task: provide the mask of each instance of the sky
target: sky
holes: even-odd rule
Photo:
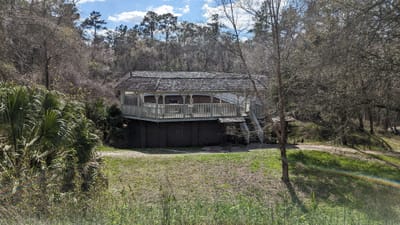
[[[209,20],[212,14],[216,13],[220,14],[221,22],[226,24],[230,28],[230,24],[224,18],[222,10],[222,7],[217,5],[214,0],[78,0],[78,8],[82,19],[87,18],[92,11],[97,11],[101,13],[102,17],[107,23],[108,29],[113,29],[121,24],[131,27],[141,22],[146,12],[150,10],[155,12],[158,14],[171,13],[178,17],[178,21],[188,21],[200,24],[206,24]],[[252,16],[239,8],[235,12],[240,29],[250,28],[252,23]],[[257,2],[260,0],[250,0]]]

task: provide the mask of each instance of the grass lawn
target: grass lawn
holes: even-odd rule
[[[292,185],[285,185],[280,180],[280,159],[278,150],[260,150],[250,152],[218,154],[159,156],[132,158],[105,158],[106,173],[109,179],[109,190],[91,203],[95,206],[87,212],[99,223],[110,224],[400,224],[400,171],[394,166],[383,161],[350,158],[314,151],[303,151],[293,150],[289,151]],[[384,156],[387,161],[398,163],[400,159]],[[91,223],[90,219],[82,219],[81,223]]]
[[[394,136],[394,135],[389,137],[385,136],[381,138],[387,143],[387,144],[391,146],[394,151],[399,152],[400,152],[400,136]]]
[[[157,155],[133,158],[129,157],[105,157],[103,161],[108,179],[108,189],[99,193],[91,198],[73,199],[61,203],[52,209],[51,216],[45,220],[28,222],[28,224],[245,224],[298,225],[383,224],[400,224],[400,172],[397,166],[400,166],[400,159],[389,156],[374,158],[334,155],[329,153],[314,151],[288,150],[290,166],[291,184],[286,185],[280,181],[280,155],[278,150],[270,149],[236,153],[194,154],[186,154],[162,156]],[[117,150],[105,146],[103,151],[112,151]]]

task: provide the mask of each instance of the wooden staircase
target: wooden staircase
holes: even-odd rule
[[[256,137],[257,142],[262,143],[264,143],[264,132],[259,120],[256,116],[254,112],[250,111],[248,114],[249,118],[243,122],[240,123],[240,129],[246,143],[247,145],[255,139],[252,138],[254,134]]]

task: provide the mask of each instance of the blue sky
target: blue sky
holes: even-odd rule
[[[81,19],[87,18],[91,11],[98,11],[102,14],[102,18],[106,20],[108,29],[113,29],[121,24],[131,27],[136,24],[139,24],[146,12],[150,10],[154,11],[159,14],[171,13],[177,16],[179,21],[188,21],[203,24],[207,23],[211,15],[216,13],[220,14],[221,22],[230,27],[230,25],[224,18],[221,6],[216,5],[215,0],[78,0],[77,4],[81,15]],[[237,7],[238,8],[235,13],[240,28],[250,28],[252,21],[252,16]],[[257,3],[262,0],[247,0],[247,2]],[[238,0],[235,2],[239,2],[243,0]]]
[[[212,0],[79,0],[78,6],[82,19],[86,18],[93,11],[99,11],[108,24],[107,26],[111,29],[121,24],[124,24],[130,27],[140,22],[147,11],[151,10],[157,12],[158,14],[171,13],[177,16],[180,21],[188,21],[196,23],[206,23],[210,8],[213,8],[215,4]]]

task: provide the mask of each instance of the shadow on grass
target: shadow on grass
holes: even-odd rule
[[[371,134],[367,132],[363,131],[364,132],[353,133],[355,134],[348,136],[349,147],[357,149],[370,150],[380,151],[385,152],[394,152],[394,151],[391,145],[381,137]]]
[[[307,213],[308,211],[306,207],[302,201],[299,198],[291,182],[284,182],[289,193],[291,198],[292,203],[300,207],[300,208],[303,213]]]
[[[400,173],[400,165],[392,162],[386,159],[385,158],[384,156],[373,154],[371,154],[367,152],[361,151],[363,150],[356,149],[359,153],[379,161],[384,163],[389,166],[393,167],[399,170]],[[396,157],[400,157],[400,154],[396,154]],[[396,153],[391,153],[394,154]]]
[[[375,165],[369,162],[365,165],[366,162],[348,159],[341,157],[333,156],[326,153],[302,152],[297,152],[289,155],[289,159],[292,165],[292,169],[291,174],[296,175],[292,180],[293,184],[298,190],[306,195],[315,196],[316,201],[350,208],[361,211],[373,218],[379,220],[400,221],[399,211],[400,207],[400,191],[398,183],[396,184],[400,179],[400,172],[396,169],[383,166],[379,169],[379,165]],[[374,178],[370,180],[366,178],[373,176],[385,181],[389,184],[375,182]],[[362,178],[357,177],[358,173],[367,175]],[[394,183],[391,186],[389,182]]]

